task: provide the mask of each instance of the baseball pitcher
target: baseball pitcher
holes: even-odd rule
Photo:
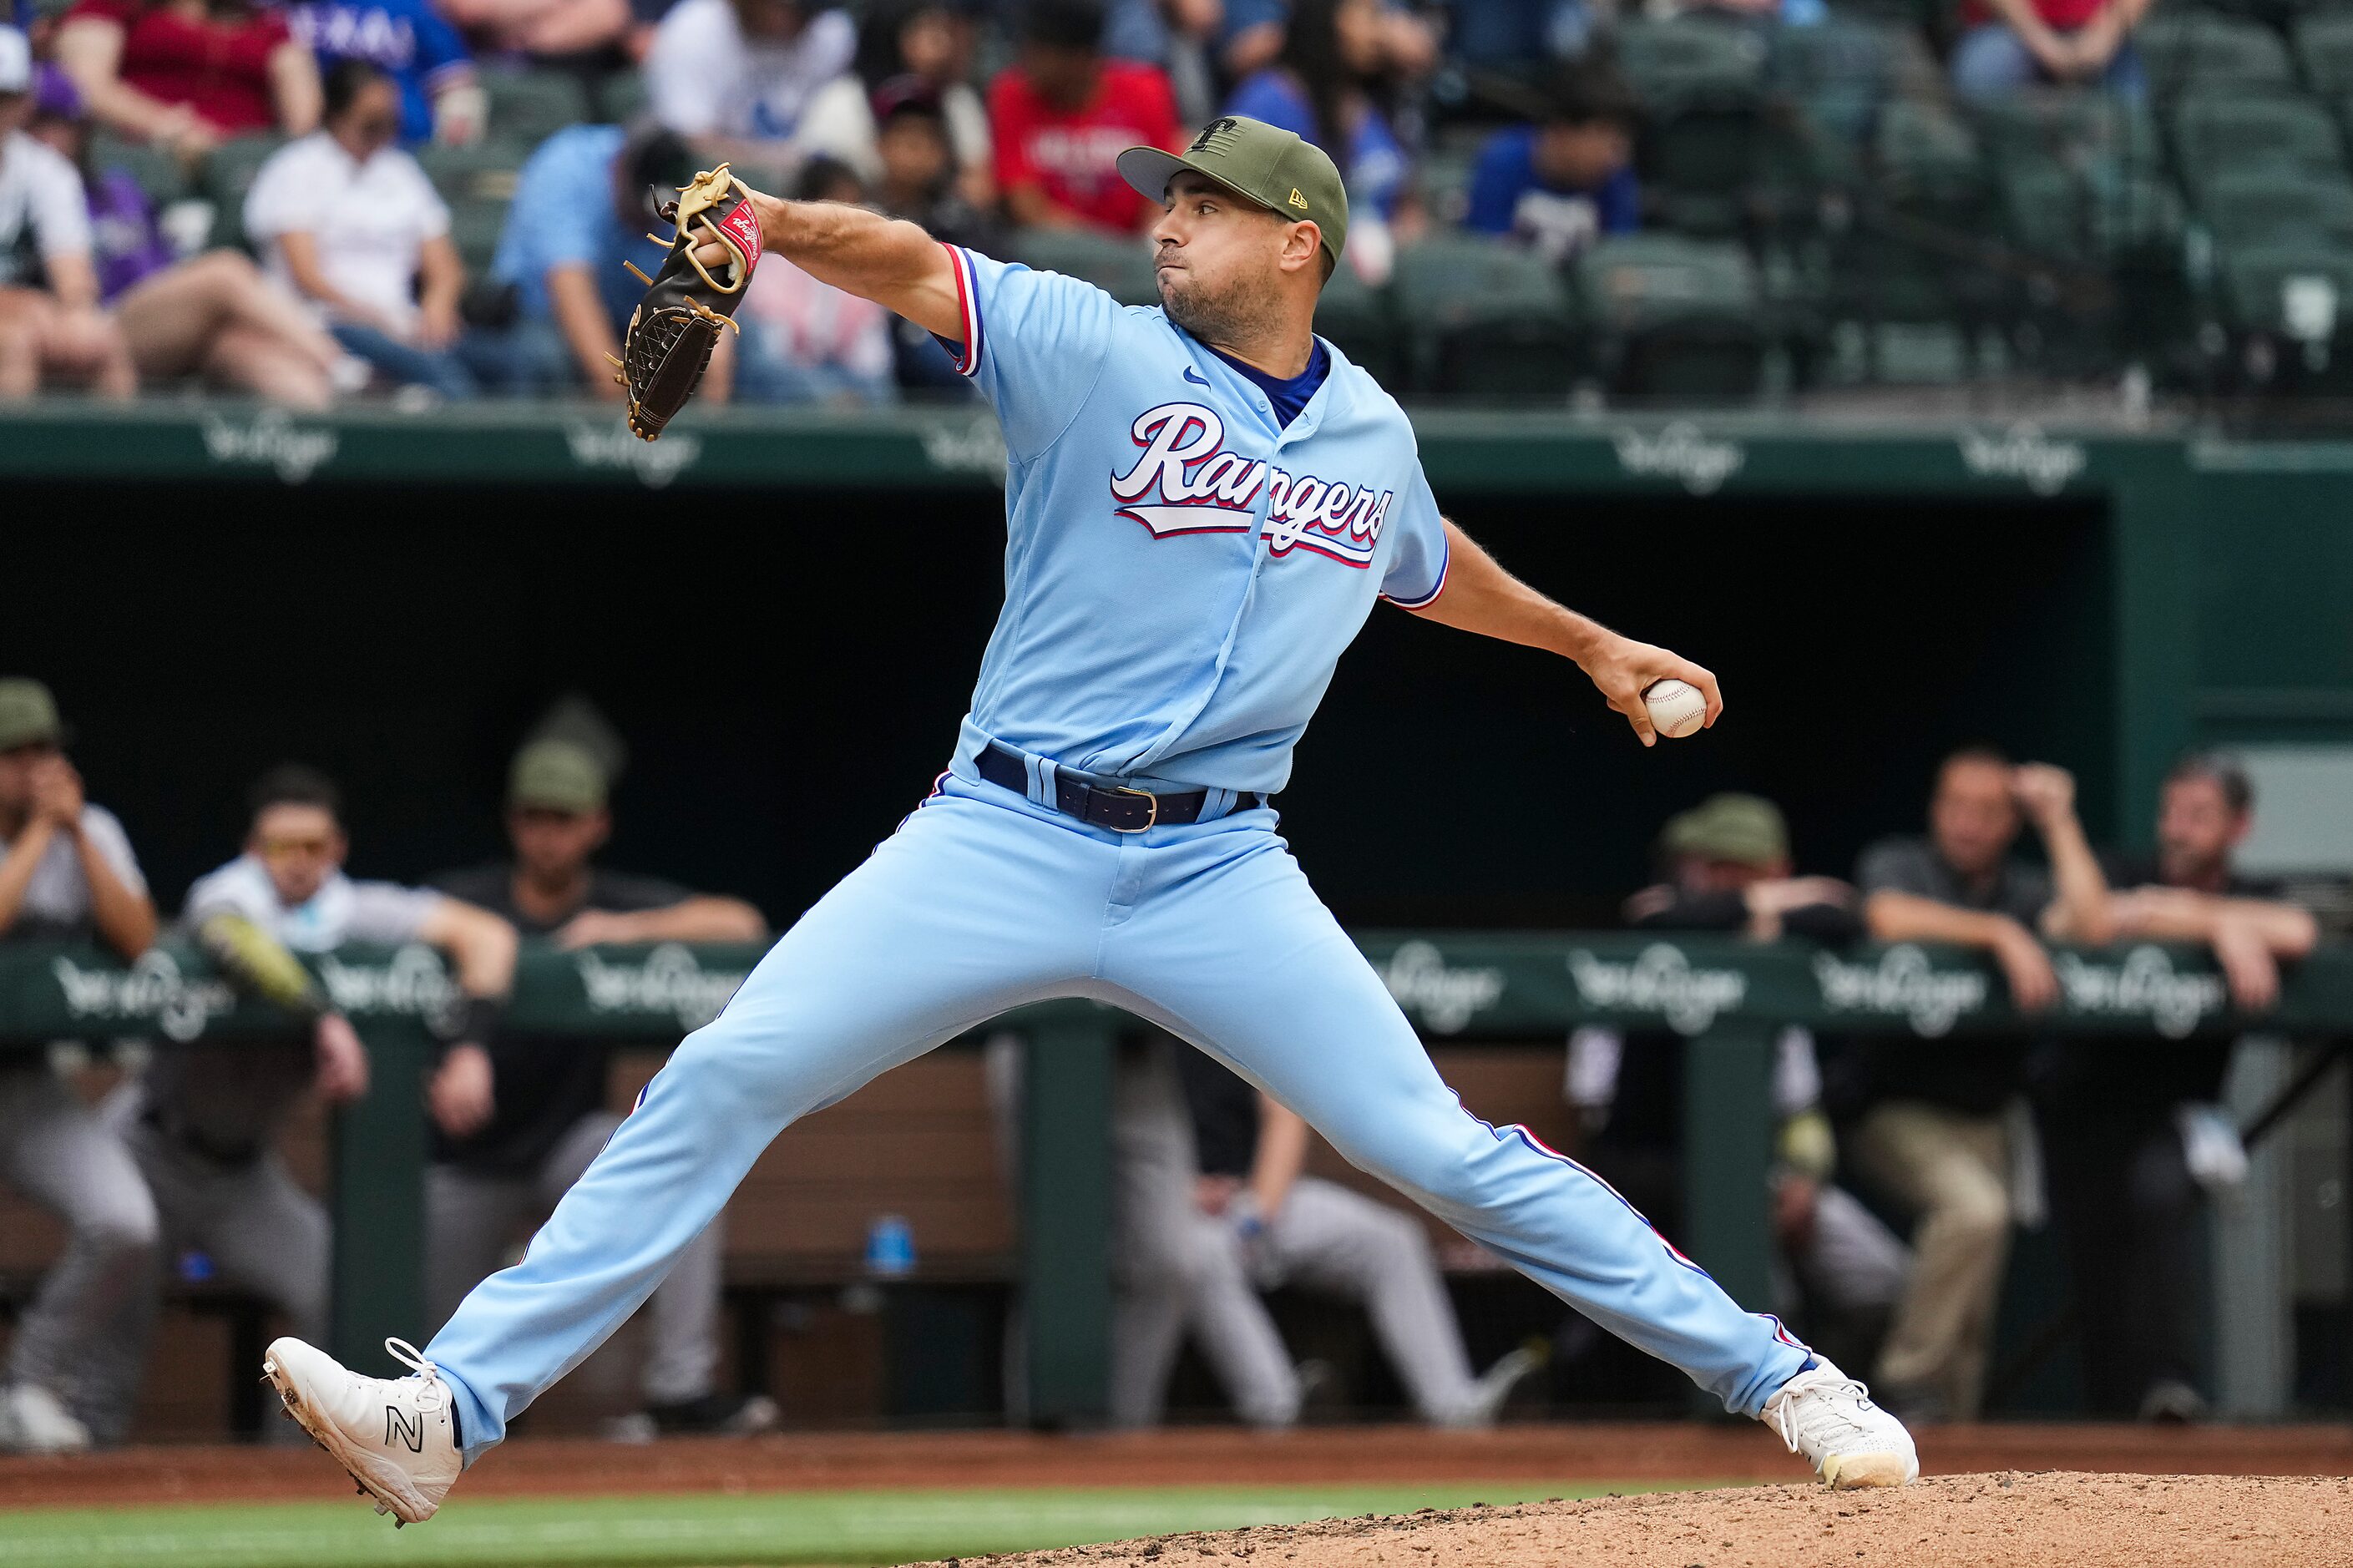
[[[1684,658],[1611,632],[1517,582],[1438,510],[1397,402],[1310,330],[1319,290],[1344,250],[1347,218],[1342,179],[1326,154],[1287,132],[1230,116],[1211,122],[1184,153],[1130,148],[1120,171],[1166,212],[1153,231],[1161,307],[1124,308],[1093,286],[940,245],[914,226],[847,205],[784,202],[743,190],[695,207],[648,303],[663,299],[681,258],[733,286],[767,249],[941,337],[998,412],[1008,450],[1006,598],[949,765],[921,808],[777,942],[717,1020],[689,1036],[518,1264],[483,1281],[423,1352],[392,1342],[416,1374],[394,1381],[358,1376],[299,1340],[273,1343],[267,1368],[290,1411],[390,1512],[422,1521],[515,1415],[629,1317],[783,1127],[1009,1007],[1053,997],[1095,997],[1183,1037],[1307,1120],[1336,1148],[1607,1328],[1683,1370],[1731,1410],[1762,1418],[1834,1485],[1902,1484],[1917,1473],[1912,1439],[1861,1387],[1764,1316],[1748,1314],[1601,1181],[1519,1128],[1475,1120],[1447,1088],[1382,982],[1314,894],[1280,836],[1271,800],[1341,654],[1380,598],[1446,625],[1553,651],[1576,662],[1649,745],[1643,689],[1679,677],[1722,711],[1715,676]],[[672,319],[673,349],[695,337]]]

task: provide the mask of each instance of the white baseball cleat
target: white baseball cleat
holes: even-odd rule
[[[398,1361],[416,1369],[415,1375],[385,1380],[351,1373],[327,1353],[290,1336],[271,1342],[263,1365],[267,1379],[280,1395],[287,1412],[376,1500],[378,1512],[393,1512],[398,1525],[431,1518],[462,1469],[449,1390],[432,1363],[403,1339],[386,1339],[386,1350]]]
[[[1759,1415],[1792,1450],[1809,1460],[1822,1481],[1838,1489],[1909,1485],[1918,1478],[1918,1464],[1914,1439],[1900,1421],[1870,1400],[1865,1385],[1818,1355],[1812,1366],[1794,1376],[1768,1399]]]

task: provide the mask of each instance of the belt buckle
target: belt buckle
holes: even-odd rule
[[[1149,791],[1125,786],[1113,786],[1109,793],[1142,796],[1151,803],[1146,823],[1135,827],[1111,826],[1111,830],[1117,833],[1132,835],[1147,831],[1155,825],[1159,802],[1156,795]]]

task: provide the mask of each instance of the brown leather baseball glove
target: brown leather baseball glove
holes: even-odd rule
[[[760,229],[748,188],[723,164],[699,175],[659,212],[676,228],[669,254],[658,275],[650,279],[628,261],[622,264],[649,285],[628,324],[615,381],[628,389],[628,426],[641,438],[653,441],[691,396],[708,367],[721,329],[738,330],[732,318],[762,253]],[[732,259],[716,277],[692,254],[698,246],[715,240],[732,253]]]

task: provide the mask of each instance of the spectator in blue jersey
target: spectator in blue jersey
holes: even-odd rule
[[[1466,226],[1474,231],[1512,237],[1556,264],[1581,252],[1601,235],[1631,232],[1640,226],[1641,192],[1631,163],[1631,101],[1612,78],[1575,72],[1555,81],[1542,121],[1504,130],[1490,138],[1481,151],[1472,180]]]
[[[1332,155],[1346,183],[1354,242],[1361,242],[1368,216],[1393,228],[1414,220],[1410,158],[1373,91],[1391,65],[1382,0],[1299,0],[1293,7],[1275,61],[1241,79],[1226,100],[1223,113],[1254,118],[1293,132]]]
[[[697,170],[693,152],[679,135],[654,126],[628,132],[618,126],[575,125],[551,135],[525,162],[490,274],[512,296],[513,320],[503,327],[478,329],[459,344],[459,353],[485,389],[527,395],[584,387],[595,397],[618,400],[610,359],[644,287],[622,265],[627,260],[652,277],[663,263],[667,247],[647,237],[669,227],[653,208],[652,191],[670,192],[690,182]],[[724,402],[732,381],[732,334],[725,334],[702,394]]]
[[[428,0],[300,0],[284,7],[291,34],[315,53],[322,74],[343,58],[364,60],[390,77],[399,91],[400,139],[410,145],[432,140],[447,144],[469,144],[480,135],[485,121],[485,99],[463,38]]]

